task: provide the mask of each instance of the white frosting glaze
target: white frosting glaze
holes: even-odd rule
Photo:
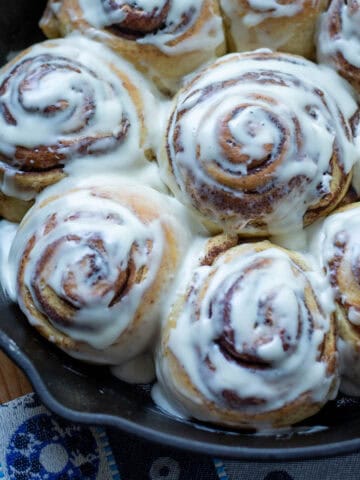
[[[112,171],[110,163],[114,160],[113,155],[107,156],[99,156],[99,161],[92,164],[89,169],[89,158],[78,159],[69,165],[65,169],[70,176],[59,182],[59,189],[57,185],[52,186],[50,191],[55,191],[61,193],[61,189],[66,188],[75,188],[81,186],[91,186],[91,184],[101,184],[106,185],[109,180],[109,175]],[[153,188],[159,192],[167,194],[169,190],[161,180],[158,167],[156,162],[148,162],[140,167],[135,165],[121,172],[114,172],[111,181],[121,184],[134,184],[139,186],[147,186]],[[48,196],[49,186],[43,194],[38,194],[38,198],[40,198]],[[87,173],[84,176],[84,167]]]
[[[360,159],[358,159],[354,166],[353,171],[352,186],[360,199]],[[360,152],[360,114],[358,117],[354,117],[353,124],[353,129],[356,148],[357,148],[358,152]]]
[[[291,402],[306,392],[311,392],[312,400],[322,402],[327,398],[334,377],[326,373],[327,363],[319,358],[319,349],[330,326],[330,314],[333,310],[332,293],[326,280],[316,271],[302,272],[284,252],[274,248],[257,253],[253,250],[232,257],[220,256],[212,267],[202,266],[195,270],[185,305],[177,316],[176,326],[170,329],[168,347],[199,392],[207,399],[221,406],[227,405],[222,393],[228,390],[241,399],[256,398],[265,399],[265,403],[245,403],[240,408],[248,413],[271,411]],[[197,402],[190,392],[183,390],[170,370],[162,348],[157,356],[157,372],[160,383],[168,396],[186,407],[188,401]],[[320,309],[312,312],[311,319],[304,299],[304,292],[310,285]],[[231,336],[233,331],[233,350],[223,345]],[[251,368],[252,362],[264,362],[265,368]],[[271,323],[266,322],[267,308],[271,308]],[[213,415],[204,410],[203,419]],[[201,295],[201,302],[198,308],[198,295]],[[240,359],[236,362],[234,350]],[[226,355],[234,358],[229,360]]]
[[[334,296],[345,318],[340,317],[339,323],[348,321],[355,327],[360,326],[360,306],[358,299],[360,286],[357,274],[360,258],[360,206],[330,215],[311,232],[310,243],[310,249],[320,266],[326,273],[332,285]],[[342,337],[341,330],[348,327],[340,327],[340,336],[338,340],[339,356],[340,356],[341,390],[345,393],[352,395],[360,395],[360,341],[355,340],[356,334],[351,334],[352,339],[347,340]]]
[[[60,240],[75,235],[82,238],[81,242],[68,240],[56,251],[46,282],[61,299],[67,297],[64,287],[64,281],[69,271],[73,272],[79,296],[87,302],[76,314],[74,321],[79,327],[73,326],[68,329],[64,326],[55,326],[77,340],[91,344],[94,348],[103,349],[107,347],[124,331],[139,305],[143,294],[153,281],[160,264],[161,255],[163,250],[163,235],[159,221],[145,227],[128,209],[108,199],[99,199],[91,196],[91,191],[78,191],[49,203],[47,206],[32,212],[21,226],[17,237],[14,242],[11,253],[11,261],[17,265],[24,252],[24,247],[32,236],[36,234],[36,245],[32,252],[26,269],[25,284],[35,299],[36,297],[33,285],[39,260],[48,247]],[[100,256],[94,262],[98,262],[99,278],[106,275],[109,282],[115,285],[119,267],[128,261],[132,245],[136,242],[140,248],[135,258],[136,270],[149,264],[150,270],[145,281],[137,287],[129,298],[125,300],[125,304],[112,309],[107,308],[114,294],[113,288],[104,296],[97,296],[92,293],[95,281],[100,281],[88,276],[89,272],[87,268],[81,268],[80,261],[94,254],[88,244],[88,239],[96,236],[101,233],[108,258],[107,263],[109,270],[106,274],[101,265],[102,260]],[[57,211],[57,222],[59,227],[47,234],[43,231],[46,221]],[[155,244],[150,262],[145,258],[147,253],[146,242],[149,238]],[[78,222],[71,222],[71,215],[83,214],[83,219]],[[110,214],[119,220],[117,224],[105,221]],[[27,311],[27,315],[30,322],[35,324],[39,321]],[[43,310],[40,304],[36,304],[37,310]],[[82,327],[86,326],[94,328],[88,331]],[[79,308],[80,304],[74,306]]]
[[[67,351],[72,355],[85,360],[114,364],[129,360],[145,348],[152,339],[160,320],[161,302],[167,291],[165,287],[142,322],[141,333],[137,330],[126,345],[116,345],[117,341],[131,324],[144,296],[155,280],[164,254],[164,224],[170,225],[176,233],[178,244],[176,248],[185,249],[190,237],[186,228],[187,214],[178,202],[141,184],[129,185],[127,179],[117,182],[108,177],[106,182],[98,177],[99,192],[124,189],[132,196],[138,196],[158,207],[158,219],[141,221],[130,208],[112,199],[94,195],[97,187],[85,188],[85,181],[79,189],[54,198],[55,192],[64,191],[64,186],[71,185],[74,179],[60,183],[40,195],[37,203],[24,219],[11,247],[10,260],[14,285],[20,261],[31,238],[36,238],[24,271],[24,282],[33,297],[34,304],[38,311],[45,313],[37,290],[43,280],[60,298],[64,298],[76,309],[69,324],[50,319],[56,329],[89,346],[78,351]],[[130,290],[111,306],[116,291],[119,272],[130,268],[130,261],[136,273],[146,269],[146,275],[132,285]],[[38,320],[28,309],[18,291],[18,302],[32,324],[37,324]],[[51,249],[50,259],[44,271],[39,261]],[[171,272],[168,277],[168,286],[175,273]],[[49,230],[49,222],[55,227]]]
[[[328,68],[318,66],[301,58],[259,51],[259,54],[233,54],[220,59],[201,73],[181,91],[176,100],[174,111],[169,122],[167,141],[168,155],[173,172],[169,174],[167,164],[163,169],[164,179],[183,202],[191,205],[206,217],[224,228],[239,229],[248,222],[254,197],[246,193],[246,182],[250,185],[251,179],[262,173],[268,177],[255,192],[259,195],[282,184],[286,185],[296,178],[303,179],[278,199],[274,198],[272,210],[259,218],[266,222],[271,233],[278,234],[300,229],[305,212],[329,192],[331,180],[330,161],[333,155],[334,143],[338,146],[340,167],[348,174],[359,156],[352,141],[348,119],[357,111],[357,104],[344,81]],[[219,199],[212,200],[211,191],[232,197],[235,207],[228,200],[221,202],[227,206],[218,207]],[[242,215],[240,207],[245,201],[249,206],[248,212]],[[229,151],[234,160],[227,154],[221,141],[221,136]],[[229,133],[221,132],[228,121]],[[254,195],[254,187],[248,186],[250,193]],[[253,166],[260,162],[259,170]],[[211,193],[201,194],[200,189]],[[302,142],[298,147],[299,136]]]
[[[117,366],[111,367],[111,372],[115,377],[128,383],[138,384],[142,384],[151,383],[155,378],[155,371],[154,362],[151,354],[145,353],[123,364]]]
[[[0,224],[0,283],[4,291],[10,298],[14,303],[16,300],[16,289],[14,284],[12,280],[13,278],[13,266],[10,265],[9,260],[9,255],[10,249],[18,228],[18,224],[6,221],[1,219]]]
[[[193,0],[172,1],[164,0],[129,0],[79,0],[79,4],[84,12],[84,18],[96,28],[102,28],[107,26],[121,23],[131,12],[131,8],[135,11],[142,11],[148,14],[154,13],[155,15],[160,13],[166,6],[170,2],[170,8],[167,17],[167,23],[171,25],[174,30],[181,22],[181,18],[184,12],[193,11],[198,15],[200,10],[200,3],[194,4]]]
[[[320,23],[319,24],[317,44],[318,59],[322,62],[336,64],[336,60],[332,60],[335,56],[340,54],[349,64],[360,69],[360,4],[358,0],[349,0],[349,3],[342,0],[333,0],[328,11],[322,14]]]
[[[219,15],[215,15],[208,20],[198,32],[189,38],[181,38],[188,30],[192,28],[198,19],[204,5],[211,3],[206,0],[195,2],[191,0],[154,0],[150,1],[118,0],[112,2],[108,0],[78,0],[84,18],[93,28],[100,29],[113,25],[119,25],[131,15],[131,8],[139,13],[144,12],[148,14],[154,13],[154,17],[169,8],[162,26],[153,32],[148,32],[138,38],[134,39],[137,43],[153,45],[167,55],[175,55],[193,51],[204,50],[215,53],[216,49],[225,41],[222,26],[222,20]],[[78,13],[71,9],[70,16],[75,23],[78,19]],[[189,16],[189,22],[184,22],[185,16]],[[114,7],[110,7],[111,2]]]
[[[270,373],[269,377],[251,376],[246,368],[236,365],[225,366],[225,360],[218,349],[207,350],[209,341],[217,335],[222,321],[221,309],[214,312],[215,320],[211,325],[205,314],[212,298],[221,296],[221,288],[254,260],[252,254],[231,264],[219,261],[214,265],[218,268],[204,302],[199,323],[193,323],[189,305],[171,335],[170,347],[203,394],[216,402],[221,389],[229,388],[242,395],[266,397],[268,408],[278,408],[283,400],[290,401],[308,389],[312,391],[314,400],[322,401],[333,379],[325,376],[326,364],[316,361],[317,349],[327,332],[333,303],[326,283],[317,272],[295,277],[290,264],[284,253],[274,249],[261,255],[275,261],[260,277],[254,273],[244,287],[243,297],[233,299],[230,322],[235,332],[236,349],[242,350],[243,344],[254,340],[254,326],[257,320],[256,304],[271,291],[277,292],[274,304],[274,314],[279,320],[279,328],[288,328],[290,342],[297,343],[294,357],[289,360],[278,335],[256,348],[259,358],[274,365],[285,365],[285,384],[280,387],[280,379]],[[126,362],[111,368],[114,375],[128,382],[146,382],[153,378],[152,364],[147,353],[133,358],[134,353],[143,350],[153,339],[154,329],[147,323],[141,337],[120,353],[112,343],[126,328],[144,293],[156,274],[163,248],[161,221],[144,226],[127,211],[103,198],[101,209],[87,192],[74,192],[66,202],[62,197],[45,206],[35,215],[29,214],[15,240],[9,262],[8,252],[18,226],[5,221],[0,224],[0,245],[1,283],[13,299],[16,271],[24,246],[33,234],[39,243],[31,256],[25,280],[31,292],[38,252],[58,239],[73,233],[70,217],[73,211],[93,211],[76,228],[76,234],[91,236],[100,228],[110,260],[108,273],[110,281],[116,278],[115,266],[125,262],[131,245],[135,240],[141,251],[136,255],[136,267],[141,268],[145,263],[146,240],[151,236],[155,246],[150,270],[145,280],[121,309],[117,307],[110,312],[108,306],[111,294],[100,299],[91,297],[92,286],[83,270],[74,271],[80,296],[90,300],[74,319],[81,327],[77,329],[56,325],[61,331],[101,352],[98,356],[91,351],[69,353],[84,360],[108,363]],[[100,55],[114,63],[114,56],[92,42],[79,38],[52,42],[52,52],[58,52],[57,43],[67,44],[60,54],[91,65],[79,84],[89,81],[89,89],[99,94],[100,107],[95,114],[99,123],[99,132],[116,131],[113,127],[125,113],[134,127],[122,147],[121,159],[117,148],[108,154],[98,154],[94,157],[79,158],[66,164],[66,171],[74,177],[59,184],[40,195],[37,206],[51,194],[57,194],[69,186],[85,187],[94,183],[107,184],[98,174],[106,170],[120,171],[125,166],[127,170],[120,182],[136,184],[143,189],[146,184],[166,194],[166,189],[159,179],[157,168],[153,163],[139,170],[145,148],[153,148],[158,141],[163,114],[153,122],[154,99],[143,79],[135,73],[137,85],[149,93],[144,106],[144,116],[152,120],[145,146],[141,146],[136,112],[128,94],[120,88],[113,72],[104,63],[100,70],[109,74],[110,83],[122,104],[106,100],[106,87],[98,86],[92,70],[99,72]],[[304,120],[302,125],[310,155],[301,165],[287,165],[278,176],[278,180],[288,180],[301,173],[312,178],[310,198],[319,182],[327,192],[331,178],[326,171],[331,151],[330,146],[336,137],[343,155],[345,171],[349,171],[355,160],[354,150],[339,125],[329,127],[331,116],[337,116],[337,105],[341,104],[342,113],[346,119],[354,113],[355,103],[337,77],[328,71],[311,67],[311,75],[305,77],[311,85],[323,88],[328,81],[334,85],[334,101],[328,98],[329,112],[323,117],[323,107],[320,101],[313,101],[308,89],[302,96],[286,89],[286,106],[282,106],[282,113],[292,109]],[[233,137],[244,146],[243,153],[253,159],[261,159],[265,152],[264,145],[271,144],[277,149],[281,140],[279,133],[260,104],[236,114],[229,125]],[[179,241],[188,251],[178,272],[174,272],[172,294],[163,299],[153,318],[162,319],[189,282],[206,240],[202,231],[174,199],[162,197],[188,231]],[[0,124],[3,135],[0,146],[10,156],[15,150],[4,142],[4,138],[31,147],[51,141],[58,135],[56,123],[44,123],[21,117],[16,130]],[[217,116],[225,115],[235,100],[227,92],[222,105],[217,99],[211,107],[212,117],[200,106],[194,117],[199,124],[200,146],[205,155],[222,157],[215,135]],[[77,106],[80,95],[72,86],[76,73],[70,73],[63,85],[55,70],[49,79],[39,81],[42,87],[38,94],[29,89],[24,97],[26,107],[43,109],[56,102],[58,85],[62,85],[62,93],[70,96],[65,99]],[[85,241],[76,245],[69,241],[58,250],[53,263],[54,269],[49,278],[49,285],[62,297],[66,296],[62,285],[63,275],[79,263],[79,259],[91,254]],[[307,320],[301,300],[306,281],[310,283],[324,312],[316,317],[318,328],[308,345],[305,341],[305,327],[298,340],[294,319]],[[305,210],[302,200],[296,193],[287,199],[288,204],[280,205],[274,217],[269,220],[270,230],[282,232],[289,222],[289,212],[294,213],[289,225],[297,225]],[[152,393],[154,400],[173,415],[183,417],[164,367],[158,357],[158,374],[165,391],[157,384]],[[209,384],[202,378],[193,348],[194,344],[217,365],[217,371]],[[188,39],[181,47],[181,52],[207,46],[209,31],[216,31],[222,22],[218,17],[204,27],[197,41]],[[174,36],[163,33],[160,37],[146,36],[138,42],[155,44],[168,54],[180,51],[180,46],[167,46]],[[195,145],[194,124],[184,117],[184,159]],[[58,230],[46,234],[40,227],[51,211],[56,211],[61,220],[67,219]],[[29,199],[35,194],[16,192],[12,185],[13,171],[9,170],[3,180],[3,192]],[[70,138],[78,126],[79,114],[69,120],[64,115],[60,122],[63,135]],[[253,7],[263,12],[246,18],[249,25],[260,22],[272,7],[269,0],[266,6],[255,1]],[[302,250],[306,241],[295,234],[276,238],[278,242]],[[348,345],[339,345],[343,373],[354,359]],[[224,67],[221,73],[213,71],[209,83],[233,77],[234,70]],[[194,289],[210,273],[211,267],[199,267],[194,274]],[[123,223],[107,225],[102,211],[121,216]],[[304,110],[310,103],[317,122],[308,126],[309,118]],[[360,322],[360,313],[353,309],[349,313],[350,320],[357,326]],[[247,175],[247,163],[233,167],[236,174]],[[115,65],[132,76],[132,69],[119,59]],[[298,75],[302,64],[301,60],[291,65],[290,74]],[[272,12],[272,16],[290,16],[290,5],[282,5],[282,15]],[[46,48],[41,45],[34,47],[31,55],[43,55]],[[272,94],[277,87],[263,86],[263,94]],[[88,178],[79,179],[84,167],[90,167]],[[200,78],[195,88],[207,88],[207,82]],[[269,69],[282,70],[280,64],[268,62]],[[356,387],[350,380],[352,387],[343,387],[344,392],[353,393]],[[138,0],[137,5],[146,10],[149,6],[144,0]],[[244,96],[251,96],[251,87],[244,85]],[[188,96],[185,106],[197,101],[196,97]],[[166,0],[154,0],[153,5],[160,8]],[[261,325],[258,334],[266,334],[267,325]],[[91,15],[97,8],[94,2],[87,10]],[[163,103],[159,112],[165,112],[169,104]],[[177,10],[184,9],[185,1],[177,4]],[[277,102],[285,95],[280,92],[275,94]],[[89,123],[87,134],[93,134],[93,125]],[[315,129],[318,142],[311,142]],[[32,324],[37,321],[26,312]],[[241,311],[242,325],[237,321]],[[105,146],[98,142],[99,151]],[[313,201],[307,199],[306,207]]]
[[[242,35],[236,30],[257,25],[268,18],[290,17],[294,16],[303,10],[305,2],[305,0],[293,0],[287,3],[282,3],[276,0],[246,0],[245,5],[237,0],[220,0],[221,7],[229,19],[235,19],[240,16],[238,24],[232,26],[232,33],[234,38],[236,39],[238,35]],[[317,0],[314,0],[314,4],[318,3]]]
[[[20,188],[16,182],[16,175],[17,173],[15,169],[9,168],[4,162],[3,164],[0,159],[0,168],[5,168],[3,176],[0,182],[0,191],[4,194],[10,197],[14,197],[22,200],[27,201],[31,200],[35,198],[37,193],[34,188]]]
[[[342,280],[348,279],[348,287],[354,280],[354,276],[351,269],[358,266],[360,259],[360,207],[333,214],[318,224],[312,233],[310,240],[310,250],[319,263],[320,268],[326,272],[330,280],[337,273],[332,264],[337,257],[340,264],[336,265],[344,270],[345,278],[342,274]],[[351,306],[351,299],[347,296],[353,292],[343,291],[334,278],[334,282],[333,286],[336,299],[340,304],[346,308]],[[355,326],[359,324],[360,307],[357,315],[353,306],[349,312],[349,320],[354,322]]]
[[[181,265],[173,282],[173,287],[166,300],[164,301],[162,311],[162,327],[166,323],[168,314],[174,304],[180,296],[184,294],[193,274],[194,270],[198,265],[203,256],[209,238],[205,235],[204,231],[200,231],[195,235],[193,235],[191,243],[188,246],[186,253],[183,257]]]
[[[329,7],[328,11],[322,15],[318,26],[317,37],[317,53],[318,61],[330,65],[352,84],[359,94],[360,76],[360,0],[332,0]],[[358,161],[354,168],[353,185],[358,194],[360,193],[360,162]],[[354,135],[356,139],[358,152],[360,152],[360,128],[359,118],[354,123]]]
[[[149,38],[149,37],[142,38],[138,40],[138,44],[154,44],[164,53],[168,55],[180,55],[186,53],[190,53],[194,51],[207,51],[211,53],[209,56],[208,61],[212,58],[216,58],[216,50],[224,41],[222,26],[222,20],[220,16],[213,16],[198,29],[197,33],[184,39],[180,42],[172,43],[174,39],[172,34],[164,35],[162,39],[155,35]]]
[[[4,67],[0,73],[0,84],[7,86],[0,98],[16,120],[16,124],[6,121],[4,114],[0,116],[1,137],[0,142],[0,152],[9,157],[9,164],[2,162],[1,166],[5,169],[2,191],[8,195],[27,199],[35,197],[34,191],[18,192],[14,186],[13,175],[20,168],[15,158],[16,147],[24,147],[29,149],[45,147],[50,155],[53,150],[50,167],[55,168],[64,164],[71,169],[71,163],[82,160],[82,168],[120,171],[144,160],[145,151],[155,149],[162,120],[160,115],[154,120],[156,100],[147,81],[129,64],[100,44],[74,34],[66,39],[45,42],[34,46],[14,63]],[[139,114],[127,86],[115,72],[115,68],[133,83],[133,88],[142,103]],[[145,138],[141,138],[140,114],[145,127]],[[14,72],[8,84],[6,79],[10,72]],[[55,106],[57,110],[51,113],[45,113]],[[88,143],[91,138],[98,139]],[[32,167],[30,162],[26,169]]]
[[[258,46],[265,45],[273,49],[277,49],[286,43],[293,34],[290,28],[284,30],[284,32],[261,26],[261,23],[270,19],[283,19],[283,23],[289,19],[303,13],[303,11],[307,0],[293,0],[289,2],[282,2],[275,0],[249,0],[245,1],[233,0],[220,0],[221,7],[230,24],[230,28],[231,36],[238,51],[245,51],[250,49],[248,45],[254,45],[254,38]],[[312,0],[312,7],[316,9],[320,0]],[[254,27],[257,27],[255,31]]]
[[[308,242],[307,229],[303,229],[296,231],[282,235],[274,236],[270,237],[270,240],[275,244],[291,250],[304,253],[307,252]]]
[[[174,398],[169,398],[167,394],[161,386],[162,385],[158,382],[153,385],[151,392],[151,396],[154,402],[163,412],[181,420],[185,419],[187,418],[187,414],[184,410],[180,404],[178,404]]]

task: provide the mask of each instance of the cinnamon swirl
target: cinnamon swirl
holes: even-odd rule
[[[155,100],[146,81],[131,65],[115,56],[111,51],[95,42],[79,37],[39,43],[23,52],[0,70],[0,215],[10,220],[19,221],[39,191],[63,178],[76,161],[85,160],[80,168],[104,171],[104,167],[118,171],[144,161],[145,157],[152,155],[156,126],[149,119],[154,110]]]
[[[358,159],[349,119],[357,112],[358,107],[345,82],[330,69],[323,68],[299,57],[267,51],[257,51],[252,53],[234,54],[223,57],[202,71],[180,91],[174,102],[160,159],[164,180],[179,199],[192,208],[207,222],[218,228],[246,235],[278,234],[299,229],[334,209],[344,196],[350,183],[353,164]]]
[[[109,186],[99,185],[72,189],[52,196],[47,195],[30,210],[23,220],[15,237],[9,256],[9,264],[14,273],[14,284],[19,305],[31,324],[47,339],[74,357],[95,363],[118,364],[128,361],[148,348],[159,326],[161,303],[172,281],[181,257],[181,253],[186,247],[186,232],[175,215],[174,201],[150,188],[122,184]]]
[[[171,402],[187,415],[205,421],[238,427],[278,427],[290,425],[314,414],[337,392],[337,358],[331,292],[325,278],[311,268],[302,256],[275,246],[266,241],[233,247],[207,264],[200,265],[193,273],[192,279],[185,293],[172,309],[162,335],[162,339],[157,358],[157,373],[161,387]]]

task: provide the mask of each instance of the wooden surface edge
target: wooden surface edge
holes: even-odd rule
[[[21,371],[4,353],[0,351],[0,403],[4,403],[14,399],[32,391],[33,390],[30,384],[23,373]]]

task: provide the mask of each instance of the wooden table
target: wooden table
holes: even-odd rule
[[[32,387],[31,386],[21,371],[9,360],[7,356],[0,351],[0,403],[3,403],[32,391]]]

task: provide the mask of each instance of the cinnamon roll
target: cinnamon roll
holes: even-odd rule
[[[232,51],[249,51],[266,46],[271,49],[300,55],[309,58],[315,58],[315,45],[314,38],[318,17],[326,8],[329,0],[289,0],[285,1],[269,0],[220,0],[220,4],[223,11],[229,46]]]
[[[128,361],[148,348],[158,329],[162,304],[175,273],[183,250],[186,246],[187,233],[176,217],[175,201],[147,187],[125,185],[98,186],[71,189],[55,195],[43,197],[27,214],[20,225],[9,254],[9,264],[14,276],[15,288],[18,304],[31,324],[46,338],[72,356],[90,362],[116,365]]]
[[[155,99],[145,79],[128,63],[120,59],[105,47],[95,42],[76,36],[71,38],[45,42],[34,46],[23,52],[0,70],[0,214],[11,221],[19,221],[37,193],[46,187],[59,181],[80,160],[86,160],[81,169],[120,170],[142,162],[152,154],[156,128],[156,122],[148,120],[154,111]]]
[[[171,93],[177,91],[180,78],[191,72],[204,63],[225,53],[225,42],[221,18],[217,0],[200,0],[196,2],[189,0],[72,0],[50,0],[40,25],[46,35],[50,37],[64,36],[72,31],[77,30],[90,37],[106,44],[132,62],[140,69],[148,73],[160,88]]]
[[[349,394],[360,395],[360,268],[360,203],[355,203],[338,210],[330,216],[313,232],[312,245],[312,250],[328,277],[333,290],[336,302],[336,316],[338,327],[338,339],[341,373],[342,377],[341,390]]]
[[[344,196],[350,183],[353,164],[358,157],[349,121],[358,108],[345,82],[330,69],[322,68],[302,58],[268,51],[257,51],[252,53],[234,54],[223,57],[202,71],[180,91],[174,102],[160,158],[161,168],[164,180],[181,201],[195,210],[211,226],[245,235],[257,235],[278,234],[299,229],[334,209]]]
[[[360,4],[359,0],[332,0],[328,11],[322,15],[318,30],[317,41],[317,55],[320,62],[328,64],[337,70],[339,74],[349,81],[356,90],[360,93],[360,58],[359,54],[360,44]]]
[[[157,358],[157,372],[161,387],[166,396],[186,415],[203,421],[243,428],[253,427],[258,428],[288,426],[314,414],[337,392],[337,358],[331,294],[329,286],[324,277],[312,269],[301,255],[282,249],[266,241],[233,247],[210,262],[196,268],[186,292],[173,307],[164,330]]]

